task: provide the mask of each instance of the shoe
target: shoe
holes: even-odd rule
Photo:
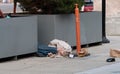
[[[51,53],[47,53],[49,54],[47,56],[51,58],[55,58],[55,54]]]
[[[105,61],[108,62],[115,62],[115,58],[109,58]]]

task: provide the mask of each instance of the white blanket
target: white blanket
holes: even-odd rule
[[[58,46],[56,47],[59,48],[59,47],[64,48],[65,51],[70,52],[72,51],[72,49],[70,45],[66,42],[62,40],[56,39],[55,39],[51,41],[50,40],[50,44]]]

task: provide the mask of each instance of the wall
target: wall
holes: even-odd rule
[[[120,20],[120,7],[119,2],[120,4],[120,0],[106,0],[106,34],[109,35],[120,35],[120,24],[119,26],[120,22],[119,23]],[[94,0],[94,10],[97,11],[101,11],[101,7],[102,3],[101,5],[102,0]]]
[[[8,2],[6,3],[13,3],[13,0],[7,0]],[[4,2],[2,1],[4,0],[0,0],[0,3]]]

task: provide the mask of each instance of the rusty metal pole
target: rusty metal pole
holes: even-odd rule
[[[17,2],[14,0],[14,5],[13,12],[15,15],[16,11]]]
[[[0,15],[3,19],[5,17],[1,10],[0,11]]]
[[[80,15],[79,11],[78,4],[75,4],[75,14],[76,26],[76,42],[77,50],[77,54],[78,56],[81,50],[81,46],[80,33]]]

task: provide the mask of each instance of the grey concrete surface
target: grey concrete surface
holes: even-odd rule
[[[120,20],[120,13],[117,14],[112,16],[108,16],[106,19],[106,31],[107,35],[112,35],[117,36],[115,35],[120,36],[120,30],[119,32],[120,28],[120,24],[119,26]]]
[[[104,74],[102,73],[107,74],[120,74],[120,63],[116,63],[116,64],[109,65],[98,68],[97,68],[90,70],[78,73],[75,74]]]
[[[120,36],[108,36],[110,37],[106,37],[112,42],[106,44],[98,45],[86,48],[89,50],[89,51],[91,55],[87,57],[76,57],[72,59],[63,57],[59,58],[51,58],[47,57],[43,58],[44,57],[39,57],[33,56],[20,59],[16,60],[18,61],[13,60],[9,60],[4,62],[0,62],[0,74],[74,74],[82,72],[86,72],[86,71],[94,69],[105,66],[113,64],[120,62],[120,59],[118,58],[116,58],[116,62],[112,62],[110,63],[106,62],[106,59],[109,58],[109,52],[110,48],[114,48],[119,49],[120,47]],[[105,74],[107,73],[103,73],[101,74]]]
[[[13,3],[0,3],[0,8],[3,13],[13,13]],[[19,2],[17,5],[16,11],[17,13],[22,12],[22,11],[19,6]]]

